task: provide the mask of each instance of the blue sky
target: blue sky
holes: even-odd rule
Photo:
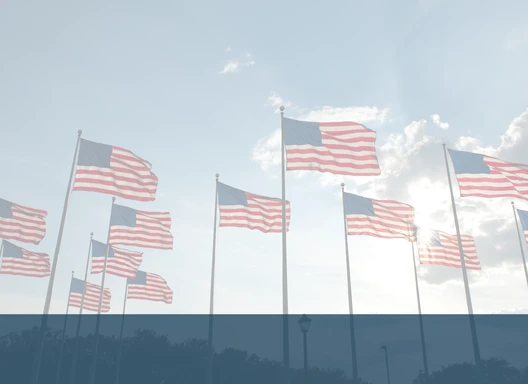
[[[84,139],[125,147],[151,162],[160,180],[156,202],[149,203],[117,201],[138,209],[170,211],[173,217],[174,251],[145,251],[143,269],[164,276],[174,291],[174,304],[129,302],[130,313],[207,313],[214,204],[214,174],[219,172],[222,182],[255,193],[280,197],[279,169],[273,164],[273,135],[281,122],[276,110],[280,100],[288,106],[286,115],[293,118],[359,120],[377,131],[383,177],[376,180],[341,179],[314,174],[288,174],[287,192],[293,208],[289,243],[290,311],[296,313],[347,313],[343,234],[339,183],[345,181],[349,190],[375,197],[397,198],[412,203],[423,222],[453,233],[440,143],[443,138],[451,146],[501,155],[504,159],[528,163],[522,147],[528,143],[526,102],[528,29],[525,24],[528,3],[514,0],[503,6],[475,2],[418,1],[331,2],[320,8],[301,2],[267,2],[260,5],[241,1],[209,2],[157,2],[155,6],[139,2],[50,3],[3,1],[0,14],[0,122],[1,198],[49,211],[48,234],[40,246],[26,248],[53,253],[78,129],[84,129]],[[477,249],[482,249],[483,273],[470,273],[475,313],[515,310],[525,306],[527,295],[509,201],[467,200],[461,203],[462,229],[477,236]],[[281,236],[228,227],[219,229],[216,310],[225,313],[279,313],[281,309],[280,266]],[[416,313],[410,247],[405,241],[350,237],[354,303],[361,313]],[[77,192],[71,198],[51,310],[64,313],[71,270],[82,278],[90,231],[98,241],[106,241],[111,196]],[[465,303],[460,270],[420,266],[424,313],[465,313]],[[48,281],[2,275],[0,289],[4,313],[40,313]],[[113,293],[112,312],[119,313],[125,282],[110,275],[106,281]],[[434,114],[450,127],[435,124]],[[98,283],[101,277],[92,275],[89,281]]]

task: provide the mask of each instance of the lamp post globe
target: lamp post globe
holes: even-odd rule
[[[311,323],[312,320],[308,317],[308,316],[304,315],[298,320],[298,323],[300,327],[301,332],[305,333],[309,331]]]

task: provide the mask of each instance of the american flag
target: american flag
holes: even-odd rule
[[[521,210],[517,209],[517,211],[524,234],[527,243],[528,245],[528,211]]]
[[[462,268],[459,250],[457,236],[448,234],[440,231],[421,228],[418,228],[417,235],[417,243],[419,258],[421,264],[428,264],[441,265],[451,267]],[[461,235],[462,245],[466,269],[481,270],[480,262],[477,255],[474,239],[471,235]]]
[[[407,204],[392,200],[378,200],[361,196],[354,194],[345,192],[343,197],[344,201],[344,207],[347,223],[348,235],[364,235],[388,239],[399,238],[403,238],[409,241],[415,241],[416,233],[416,228],[414,222],[414,208]]]
[[[47,211],[27,207],[13,203],[4,199],[0,199],[0,238],[38,245],[44,237],[46,233],[46,224],[44,219],[47,215]]]
[[[109,244],[114,245],[122,245],[169,250],[171,250],[173,245],[173,237],[170,231],[171,225],[171,217],[169,212],[158,212],[142,211],[119,205],[114,204],[112,210],[110,224],[110,237]]]
[[[381,173],[375,147],[376,132],[358,123],[352,122],[309,122],[284,118],[283,124],[287,163],[287,170],[312,170],[335,174],[355,176],[377,176]]]
[[[92,284],[76,278],[72,278],[69,299],[69,306],[81,308],[81,304],[83,295],[84,294],[83,310],[88,310],[98,312],[101,289],[99,285]],[[110,310],[111,293],[109,289],[105,287],[104,291],[101,312],[109,312]]]
[[[108,250],[108,255],[106,268],[106,272],[124,278],[132,278],[136,276],[136,273],[142,261],[143,253],[118,248],[110,246]],[[91,273],[94,274],[102,273],[104,268],[104,263],[107,249],[107,245],[98,241],[92,240],[92,248],[91,252],[92,256],[92,268]]]
[[[231,187],[222,183],[218,182],[218,200],[220,215],[220,221],[219,225],[222,227],[241,227],[258,230],[265,233],[272,232],[282,232],[282,200],[278,198],[267,197],[253,194]],[[289,230],[290,214],[290,203],[286,200],[286,230]]]
[[[50,259],[48,255],[49,254],[32,252],[17,246],[5,240],[3,240],[1,247],[2,249],[0,255],[0,274],[4,274],[17,275],[31,277],[46,277],[50,275]]]
[[[81,139],[74,186],[73,191],[82,191],[95,192],[112,195],[126,199],[141,201],[154,201],[158,183],[158,177],[151,171],[152,165],[132,152],[122,148]]]
[[[153,273],[149,273],[142,271],[138,271],[134,279],[128,279],[127,284],[128,284],[127,299],[135,299],[155,301],[160,301],[168,304],[172,304],[173,292],[169,287],[164,279],[158,275]]]
[[[449,149],[449,153],[451,158],[459,186],[461,196],[466,197],[473,196],[477,197],[490,198],[508,197],[519,198],[528,200],[528,165],[507,162],[487,155]]]

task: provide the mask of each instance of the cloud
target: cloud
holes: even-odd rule
[[[441,122],[440,117],[438,114],[434,114],[430,116],[432,120],[435,125],[444,130],[446,130],[449,128],[449,124],[446,122]]]
[[[275,108],[277,113],[279,112],[279,108],[280,106],[284,106],[285,108],[292,107],[292,105],[291,101],[286,101],[274,91],[272,91],[268,97],[267,102],[268,105],[274,108]]]
[[[252,66],[256,63],[251,54],[248,52],[241,58],[228,60],[219,74],[224,74],[237,73],[243,68]],[[232,48],[228,47],[229,50],[226,49],[226,52],[230,52]]]
[[[443,140],[428,132],[430,127],[427,121],[423,119],[413,121],[406,125],[402,131],[390,134],[377,142],[377,153],[382,173],[376,177],[352,178],[314,172],[304,172],[316,180],[320,185],[337,187],[341,182],[345,182],[347,190],[364,196],[381,199],[394,199],[411,204],[415,209],[417,225],[456,234],[442,144]],[[521,259],[510,201],[505,199],[460,198],[456,180],[451,170],[457,211],[461,232],[474,236],[482,267],[482,271],[469,271],[468,275],[472,285],[482,284],[494,277],[499,269],[507,269],[504,275],[522,270]],[[512,120],[501,136],[500,144],[494,147],[474,137],[466,136],[456,137],[447,143],[448,147],[487,154],[508,161],[526,163],[526,149],[528,145],[528,109]],[[375,107],[354,107],[342,108],[324,107],[299,115],[300,119],[324,121],[334,120],[354,120],[380,126],[388,119],[388,110]],[[277,129],[272,135],[259,141],[253,150],[253,159],[265,170],[280,164],[280,133]],[[435,285],[451,281],[461,283],[462,274],[460,269],[430,265],[421,265],[419,269],[422,281]],[[521,209],[528,208],[528,203],[518,202]],[[440,121],[439,117],[431,123],[437,126]]]
[[[372,122],[385,123],[389,109],[381,109],[377,107],[348,107],[342,108],[327,106],[302,114],[298,117],[300,120],[324,122],[335,121],[351,121],[368,124]]]
[[[366,196],[395,199],[407,202],[415,207],[417,225],[441,230],[455,234],[454,223],[441,140],[426,134],[427,124],[423,121],[411,123],[404,129],[404,133],[389,136],[385,143],[379,143],[378,154],[383,174],[376,179],[371,180],[360,188],[360,192]],[[458,216],[462,232],[475,236],[477,249],[483,268],[480,272],[469,272],[470,280],[478,281],[485,280],[494,268],[501,268],[505,265],[512,265],[521,270],[519,246],[517,242],[510,202],[506,199],[459,198],[458,188],[453,174],[454,190]],[[460,149],[488,154],[509,161],[526,162],[524,152],[528,145],[528,109],[511,122],[497,147],[484,145],[480,140],[468,136],[458,137],[450,146]],[[446,267],[421,265],[423,279],[433,284],[439,284],[449,280],[461,280],[461,270]]]

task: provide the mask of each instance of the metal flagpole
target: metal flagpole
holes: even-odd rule
[[[444,142],[443,146],[446,169],[450,191],[453,214],[454,218],[461,263],[468,311],[474,353],[475,363],[477,367],[481,367],[481,362],[479,346],[476,329],[474,318],[471,298],[467,274],[464,254],[462,244],[458,219],[453,189],[449,167],[446,147]]]
[[[32,373],[30,381],[30,384],[37,384],[39,374],[44,341],[45,332],[47,327],[47,316],[49,312],[57,264],[63,233],[68,206],[71,188],[75,172],[76,161],[79,149],[82,132],[82,130],[78,130],[78,135],[68,186],[63,209],[59,231],[51,271],[42,319],[34,357]]]
[[[116,367],[116,371],[115,384],[119,384],[120,376],[120,370],[122,357],[123,339],[124,323],[125,319],[126,307],[128,287],[128,278],[126,281],[125,289],[125,293],[123,305],[123,311],[122,315],[120,332],[119,347],[117,356]]]
[[[85,271],[84,280],[84,284],[85,288],[81,297],[81,301],[79,314],[76,331],[75,342],[72,357],[72,364],[70,372],[70,384],[75,384],[75,375],[77,363],[78,349],[79,348],[80,336],[79,337],[80,332],[82,316],[87,282],[88,270],[91,258],[91,254],[93,235],[93,231],[90,235],[90,239],[88,252]]]
[[[98,350],[99,338],[99,333],[101,313],[103,299],[104,293],[104,288],[106,273],[106,269],[109,250],[110,246],[109,243],[111,224],[111,216],[110,218],[109,229],[107,239],[107,245],[102,275],[101,288],[98,308],[98,312],[96,318],[96,325],[94,337],[94,346],[92,358],[92,362],[88,384],[95,384],[95,377],[96,371]],[[116,198],[112,196],[112,202],[111,215]]]
[[[359,384],[358,368],[357,363],[357,355],[356,348],[355,331],[353,314],[352,293],[351,282],[350,261],[349,257],[348,236],[348,230],[345,207],[344,200],[344,189],[345,185],[343,182],[341,185],[342,191],[343,213],[344,222],[345,242],[346,259],[347,277],[348,298],[349,312],[350,336],[352,358],[353,380],[353,384]]]
[[[207,384],[212,384],[213,380],[213,332],[214,310],[215,265],[216,261],[216,244],[217,222],[218,200],[218,187],[219,173],[216,174],[215,201],[214,223],[213,236],[212,263],[211,270],[210,300],[209,328],[208,333],[208,345],[209,355],[207,371]]]
[[[67,323],[69,308],[69,296],[71,292],[71,289],[74,276],[74,271],[72,271],[72,273],[70,285],[70,290],[69,290],[67,303],[63,328],[62,337],[59,355],[58,360],[57,370],[56,377],[56,384],[60,384],[60,376],[62,365],[63,352],[64,348],[65,340],[65,335]]]
[[[423,358],[424,372],[427,378],[429,377],[429,373],[428,366],[426,348],[423,321],[420,296],[419,285],[416,264],[416,259],[415,255],[414,242],[412,242],[411,245],[412,248],[413,262],[416,290],[417,300],[419,319],[421,339],[422,350]]]
[[[286,229],[287,225],[286,216],[286,200],[285,177],[286,172],[285,165],[285,146],[284,123],[284,106],[280,106],[281,120],[281,161],[282,183],[282,280],[283,302],[283,361],[285,373],[285,383],[289,384],[290,380],[289,342],[288,295],[287,263]]]
[[[3,257],[3,253],[4,243],[5,240],[2,240],[1,244],[0,242],[0,269],[1,269]]]
[[[524,251],[524,247],[520,229],[519,230],[519,225],[518,221],[517,214],[514,203],[513,201],[511,202],[515,219],[516,226],[519,242],[521,253],[523,264],[526,279],[528,285],[528,271],[526,263],[526,259]]]

